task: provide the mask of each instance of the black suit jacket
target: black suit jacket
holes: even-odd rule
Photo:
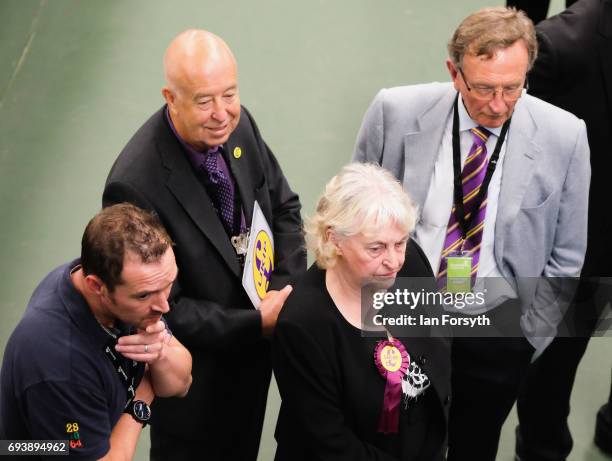
[[[227,235],[204,187],[198,179],[180,143],[170,128],[163,107],[140,128],[120,154],[109,174],[103,196],[103,206],[128,201],[157,213],[173,240],[179,275],[171,295],[171,310],[166,318],[174,334],[191,351],[193,358],[193,385],[185,399],[155,399],[153,410],[153,423],[168,434],[201,442],[210,459],[256,459],[271,371],[268,341],[262,338],[261,316],[253,307],[241,284],[241,267]],[[240,195],[247,225],[251,223],[254,199],[258,202],[273,231],[275,242],[275,268],[269,288],[280,288],[304,271],[306,266],[299,198],[290,188],[276,159],[262,138],[252,117],[243,106],[239,123],[224,146],[227,161]],[[232,154],[237,146],[242,150],[238,159]]]
[[[580,0],[562,13],[540,23],[536,28],[539,45],[539,55],[529,75],[529,92],[534,95],[568,111],[585,121],[590,149],[592,174],[590,187],[589,210],[588,244],[582,276],[612,276],[609,261],[612,254],[612,248],[609,237],[612,233],[612,215],[608,212],[609,202],[609,176],[612,162],[612,0]]]

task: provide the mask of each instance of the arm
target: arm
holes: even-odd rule
[[[271,337],[274,331],[280,311],[282,308],[287,298],[293,289],[291,285],[287,285],[281,291],[273,290],[269,290],[266,294],[260,305],[259,310],[261,314],[262,322],[262,329],[264,336]]]
[[[248,117],[256,139],[259,149],[262,167],[265,176],[272,209],[272,221],[270,225],[274,235],[275,259],[275,266],[270,283],[270,290],[279,290],[293,281],[306,270],[306,258],[305,243],[302,229],[303,225],[300,213],[301,207],[298,195],[292,191],[275,156],[263,139],[253,118],[247,110],[243,108],[244,112]]]
[[[533,317],[534,331],[528,332],[531,344],[536,348],[536,357],[545,349],[557,332],[557,328],[573,296],[575,285],[570,278],[579,276],[583,264],[587,241],[588,200],[590,176],[589,150],[584,122],[580,121],[572,156],[569,164],[562,191],[560,207],[556,224],[553,248],[536,289],[533,306],[526,314]]]
[[[143,427],[141,423],[137,422],[131,415],[123,413],[112,431],[110,438],[110,450],[98,461],[127,461],[132,460],[135,454],[137,442]],[[136,391],[135,399],[143,401],[150,405],[154,398],[149,372],[146,371]]]
[[[154,324],[146,326],[146,330],[140,330],[135,334],[119,338],[116,350],[129,359],[147,363],[150,374],[151,382],[155,395],[161,397],[186,396],[192,381],[191,371],[192,367],[192,358],[190,353],[176,338],[169,333],[164,322],[160,320]],[[144,345],[147,345],[147,353],[144,352]]]
[[[253,118],[246,108],[242,109],[248,118],[259,148],[262,168],[265,175],[272,211],[272,223],[270,223],[274,237],[275,258],[274,269],[270,281],[269,291],[259,307],[259,312],[261,316],[261,330],[264,336],[271,336],[276,325],[277,319],[286,299],[291,292],[292,288],[289,284],[306,271],[306,258],[305,243],[302,229],[303,225],[300,213],[301,207],[298,195],[292,191],[275,156],[263,139]]]
[[[127,414],[122,414],[113,428],[109,419],[109,406],[116,402],[109,402],[102,390],[69,382],[46,381],[34,385],[27,389],[22,398],[20,403],[24,410],[30,436],[34,440],[70,440],[70,458],[88,460],[96,459],[111,460],[132,460],[142,426]],[[136,390],[136,399],[151,403],[154,397],[147,372]]]
[[[295,419],[298,430],[302,431],[304,443],[315,460],[336,461],[344,460],[349,461],[383,460],[390,461],[395,459],[375,447],[359,439],[347,425],[341,405],[341,390],[338,386],[338,381],[334,373],[334,366],[329,359],[329,354],[322,350],[322,345],[296,325],[283,321],[277,327],[273,344],[273,365],[283,404]]]
[[[543,273],[544,277],[575,277],[579,276],[583,264],[587,241],[586,237],[587,232],[588,201],[590,178],[590,158],[585,123],[581,121],[577,131],[575,144],[564,182],[552,253]]]

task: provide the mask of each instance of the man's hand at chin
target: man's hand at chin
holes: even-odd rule
[[[168,331],[165,323],[159,319],[147,325],[145,329],[138,329],[136,334],[120,337],[115,349],[123,355],[123,356],[136,361],[143,362],[151,364],[162,358],[164,355],[165,348],[172,336]]]

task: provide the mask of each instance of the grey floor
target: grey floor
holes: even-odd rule
[[[242,102],[253,112],[268,144],[273,148],[293,188],[300,193],[306,216],[310,213],[325,182],[350,158],[355,136],[366,106],[379,88],[411,83],[448,79],[444,69],[445,45],[452,30],[466,14],[490,3],[480,0],[382,0],[314,0],[298,2],[275,0],[216,2],[205,0],[162,1],[156,0],[0,0],[0,241],[4,247],[0,253],[0,352],[21,314],[34,287],[49,270],[77,254],[83,226],[99,208],[103,182],[114,158],[137,127],[163,102],[159,91],[162,85],[161,57],[170,38],[187,27],[207,28],[225,38],[238,58]],[[602,460],[606,459],[592,444],[595,410],[604,402],[610,379],[611,345],[609,337],[593,340],[582,363],[572,402],[571,427],[577,441],[572,460]],[[274,451],[273,429],[280,399],[274,384],[271,389],[260,460],[272,459]],[[499,460],[512,460],[514,438],[512,432],[516,420],[512,415],[504,429]],[[142,437],[137,460],[147,459],[148,437]],[[552,0],[551,14],[562,10],[561,0]]]

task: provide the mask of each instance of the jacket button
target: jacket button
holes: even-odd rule
[[[451,399],[450,395],[447,395],[444,400],[444,405],[448,405],[450,403]]]
[[[427,357],[423,355],[422,355],[418,357],[418,362],[421,366],[425,366],[427,363]]]

